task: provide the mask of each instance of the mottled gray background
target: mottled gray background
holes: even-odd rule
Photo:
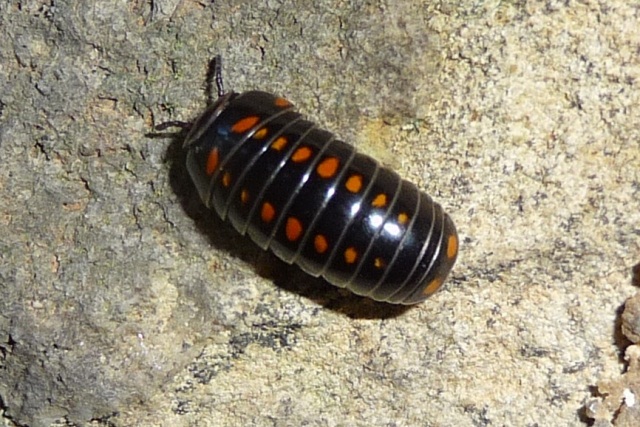
[[[323,426],[575,426],[586,422],[583,406],[598,378],[620,375],[624,342],[617,333],[617,310],[632,293],[631,267],[640,261],[640,4],[635,1],[367,1],[363,0],[243,1],[10,1],[0,3],[0,407],[5,425]],[[191,120],[205,107],[207,63],[220,52],[228,89],[261,89],[287,96],[306,114],[418,184],[449,210],[461,233],[461,255],[445,291],[406,311],[372,303],[315,280],[263,253],[201,207],[182,165],[181,138],[150,138],[154,125],[167,120]]]

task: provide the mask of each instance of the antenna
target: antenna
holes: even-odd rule
[[[213,86],[214,81],[217,89],[217,96],[221,97],[225,95],[223,80],[222,75],[222,60],[221,55],[217,55],[209,62],[209,69],[207,75],[207,84],[208,104],[210,105],[215,102],[212,95],[214,93]]]

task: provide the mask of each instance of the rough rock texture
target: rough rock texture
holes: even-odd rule
[[[593,427],[636,427],[640,419],[640,361],[640,310],[640,292],[633,297],[628,299],[621,317],[621,329],[624,334],[633,344],[626,349],[625,360],[628,364],[626,371],[623,375],[617,375],[613,378],[605,379],[598,381],[597,386],[598,397],[593,399],[586,404],[586,414],[594,420]],[[637,274],[635,278],[640,281],[640,263],[635,268]]]
[[[598,393],[605,397],[594,399],[586,405],[586,414],[595,421],[591,424],[595,427],[637,427],[640,416],[640,403],[637,398],[640,394],[640,346],[634,345],[626,349],[625,359],[629,364],[628,370],[618,378],[611,380],[603,380],[598,382]]]
[[[156,425],[393,426],[576,425],[586,422],[592,383],[621,374],[623,339],[617,334],[616,311],[632,293],[631,269],[640,259],[640,5],[626,0],[522,2],[518,1],[390,2],[322,0],[197,2],[193,0],[100,2],[16,0],[0,2],[0,337],[0,408],[6,425]],[[267,256],[201,207],[182,165],[181,135],[165,139],[147,136],[157,122],[192,119],[204,108],[206,64],[216,52],[224,55],[226,86],[238,91],[257,88],[288,96],[306,114],[416,182],[446,207],[456,222],[462,241],[460,258],[446,290],[413,309],[397,309],[352,296]],[[638,358],[629,349],[630,370]]]

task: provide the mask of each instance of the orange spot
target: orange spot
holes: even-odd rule
[[[374,259],[374,266],[379,269],[381,269],[385,267],[386,265],[385,261],[382,258],[378,257]]]
[[[280,151],[287,145],[288,141],[286,137],[282,136],[280,136],[271,144],[271,148],[277,151]]]
[[[274,103],[277,107],[281,107],[283,108],[288,107],[292,105],[287,99],[281,97],[277,97],[274,102]]]
[[[293,217],[289,217],[287,220],[285,229],[286,233],[287,239],[292,242],[298,240],[303,230],[301,222],[297,218]]]
[[[244,118],[243,118],[238,121],[230,128],[233,133],[243,133],[249,130],[259,122],[259,116],[249,116]]]
[[[206,165],[206,174],[209,176],[213,174],[217,168],[219,163],[219,153],[218,148],[213,148],[209,153],[209,154]]]
[[[409,216],[405,213],[403,212],[398,215],[398,220],[399,224],[403,225],[407,223],[409,219]]]
[[[303,162],[307,160],[311,157],[312,151],[309,147],[304,146],[299,148],[298,148],[293,154],[291,158],[295,163]]]
[[[443,281],[439,278],[435,278],[427,285],[423,291],[423,295],[427,296],[432,294],[436,292],[441,286]]]
[[[362,176],[360,175],[351,175],[347,180],[345,184],[346,188],[352,193],[356,193],[360,191],[362,187]]]
[[[274,219],[275,215],[275,210],[272,204],[268,202],[264,202],[262,206],[261,213],[261,218],[263,222],[268,223],[272,221]]]
[[[249,194],[247,190],[245,189],[244,188],[241,192],[240,198],[242,203],[245,204],[246,204],[249,199]]]
[[[315,236],[314,241],[314,245],[316,252],[320,253],[321,254],[325,253],[328,248],[328,243],[326,237],[323,235],[319,234]]]
[[[448,259],[452,259],[456,256],[458,249],[458,240],[456,234],[451,234],[448,239],[447,252],[447,257]]]
[[[254,139],[262,139],[267,136],[268,132],[268,128],[264,127],[255,132],[255,133],[253,136]]]
[[[224,187],[229,187],[229,186],[231,182],[231,176],[229,172],[225,172],[222,178],[222,183]]]
[[[381,193],[376,196],[372,202],[372,206],[380,208],[386,206],[387,202],[387,198],[385,194]]]
[[[357,250],[353,247],[350,247],[345,250],[344,255],[345,262],[348,264],[353,264],[357,260],[358,254]]]
[[[334,176],[339,166],[339,159],[335,157],[328,157],[323,160],[317,167],[316,172],[323,178],[329,178]]]

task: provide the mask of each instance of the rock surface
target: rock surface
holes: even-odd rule
[[[569,2],[427,1],[382,2],[325,0],[289,2],[214,1],[92,2],[26,0],[0,3],[0,296],[0,409],[6,425],[106,425],[236,426],[240,425],[389,426],[579,425],[594,413],[585,408],[597,379],[619,377],[624,362],[619,356],[627,342],[618,332],[617,311],[634,292],[630,268],[640,261],[640,7],[625,0]],[[443,205],[455,220],[461,237],[461,255],[446,288],[422,305],[405,310],[372,303],[315,280],[263,253],[202,207],[184,169],[180,135],[165,139],[148,137],[157,122],[194,119],[206,105],[206,64],[217,53],[223,54],[226,87],[239,91],[258,88],[287,96],[303,113],[411,179]]]

